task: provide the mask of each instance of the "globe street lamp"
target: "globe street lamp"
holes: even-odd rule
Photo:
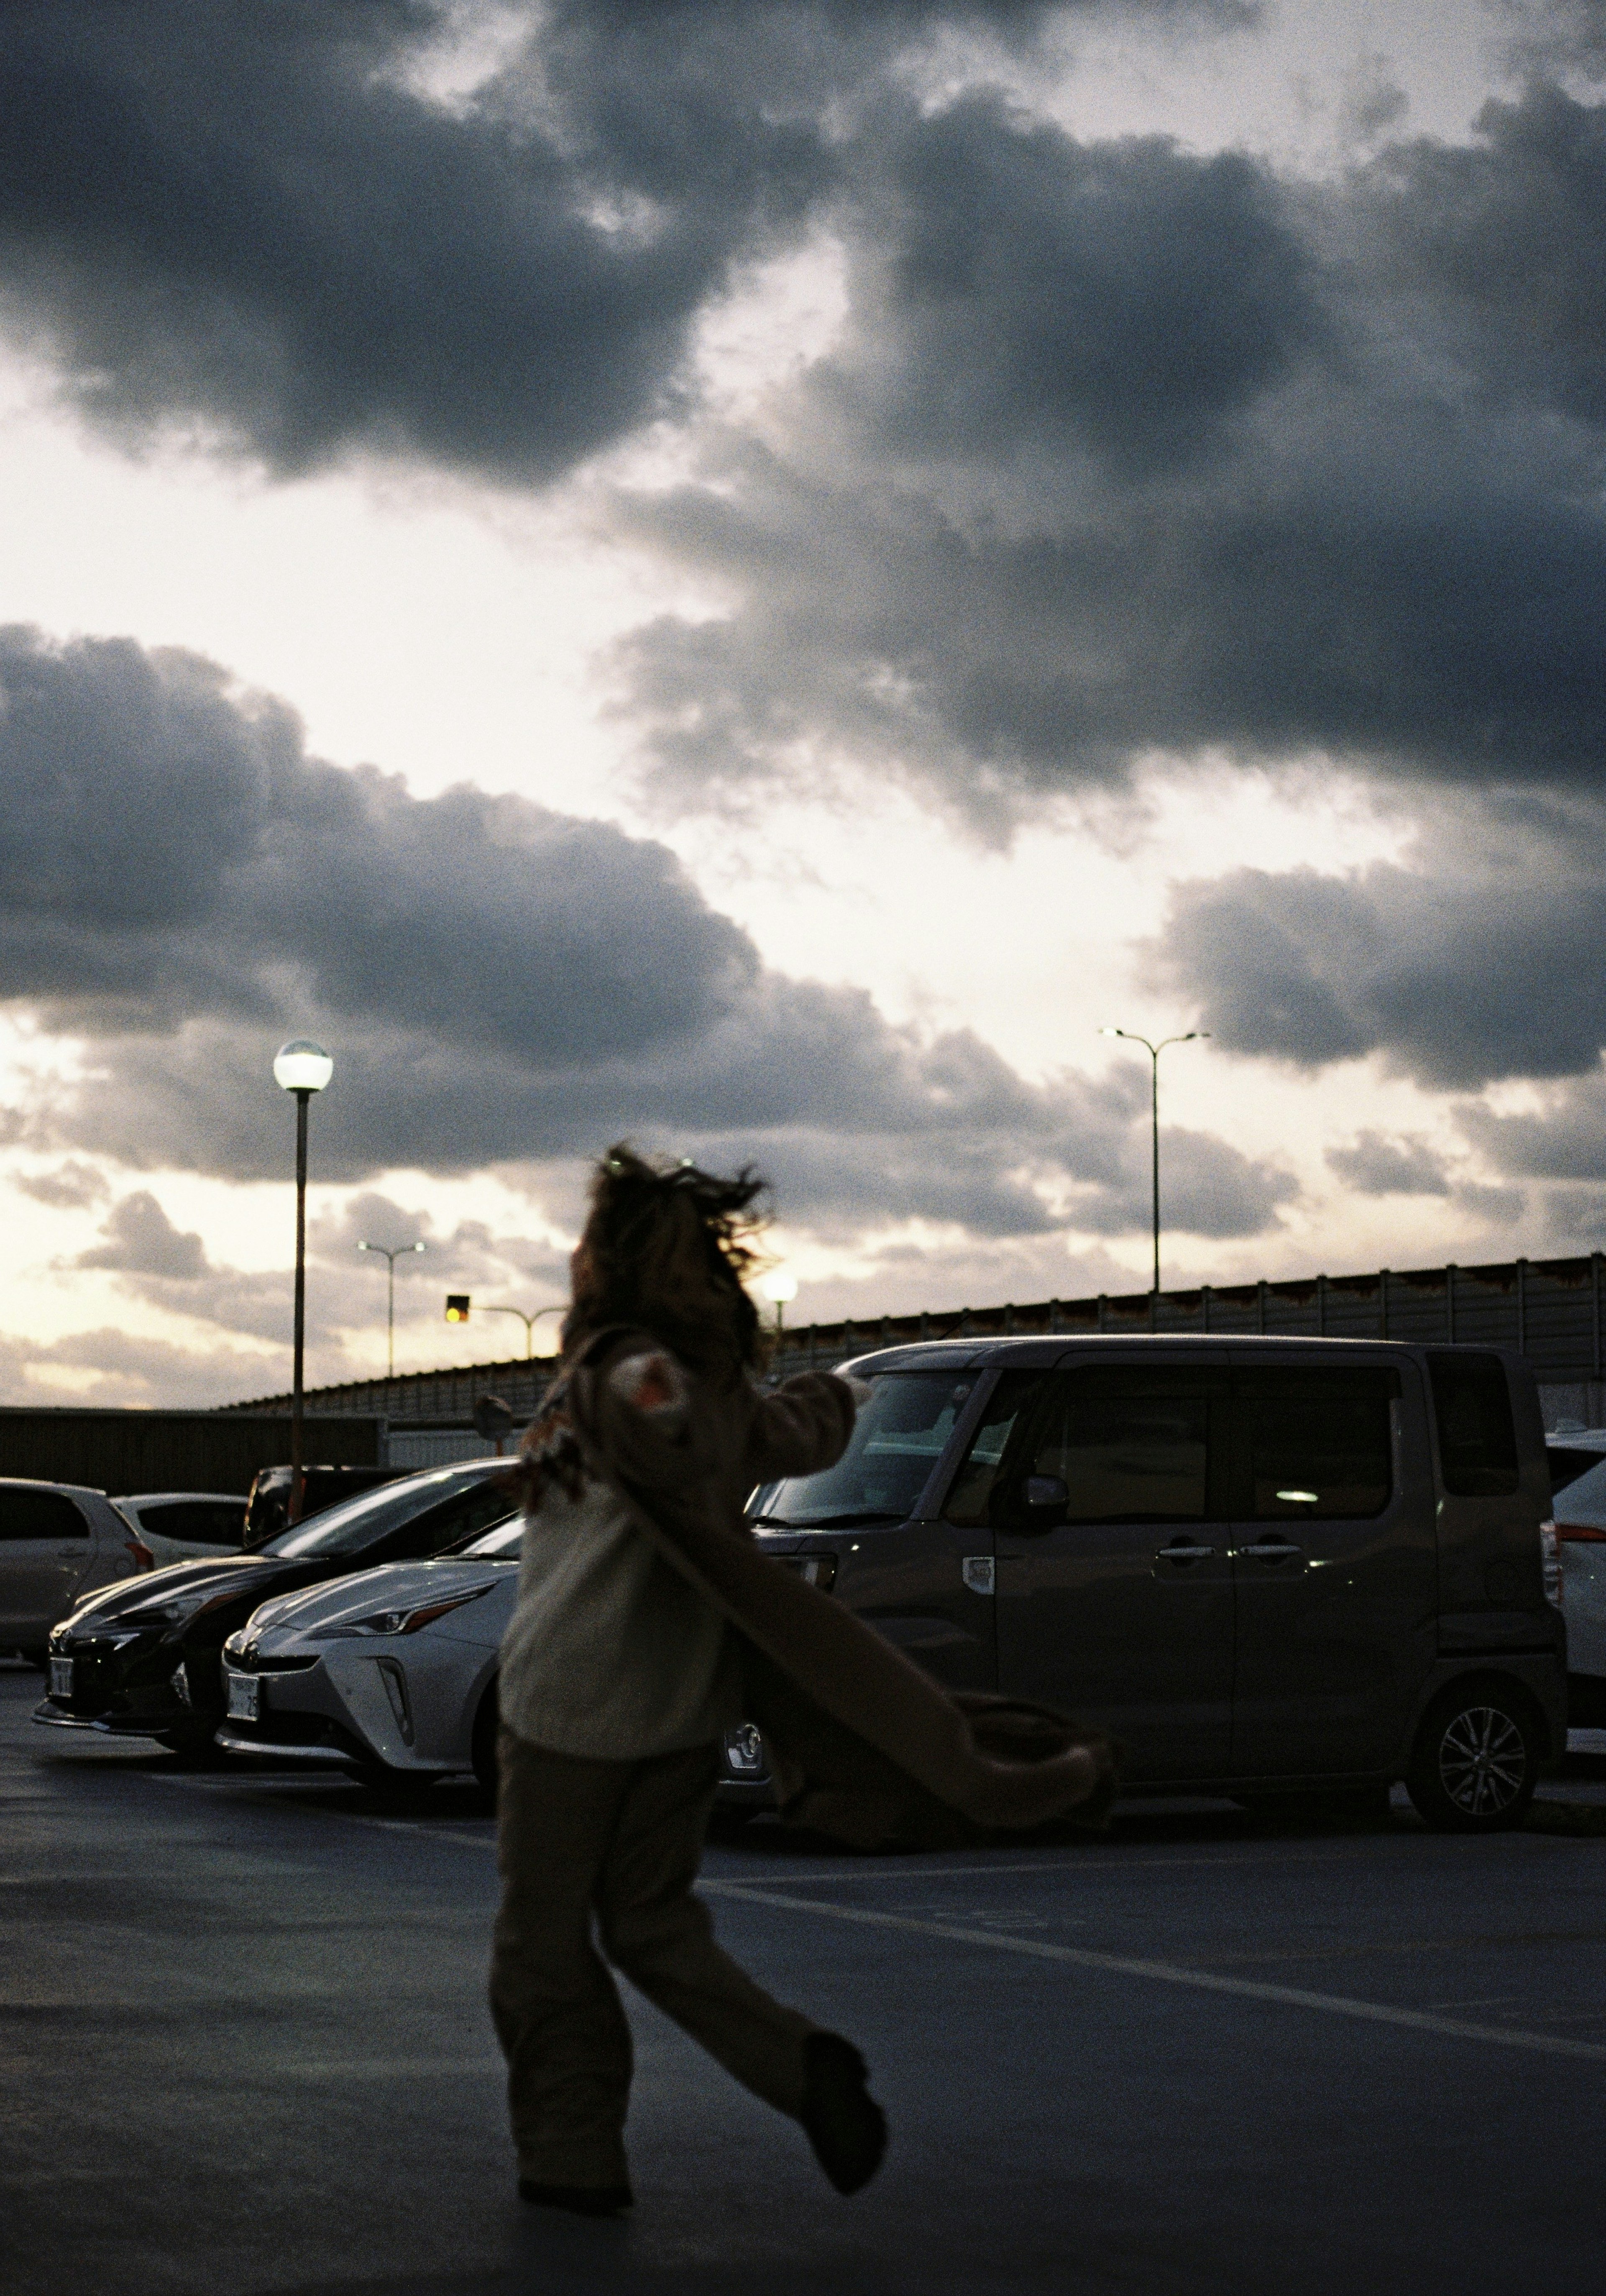
[[[394,1377],[394,1267],[397,1258],[406,1253],[421,1253],[427,1248],[424,1241],[418,1241],[408,1246],[392,1250],[365,1241],[359,1241],[355,1247],[361,1252],[376,1252],[385,1257],[388,1264],[388,1377]]]
[[[291,1523],[299,1521],[304,1491],[303,1458],[303,1392],[305,1303],[305,1210],[307,1147],[307,1105],[312,1095],[326,1087],[332,1072],[332,1060],[322,1047],[310,1040],[298,1039],[282,1046],[273,1063],[274,1080],[297,1101],[297,1188],[292,1406],[291,1447],[292,1478],[289,1513]]]
[[[783,1333],[783,1306],[796,1298],[799,1287],[796,1278],[784,1271],[777,1270],[765,1278],[762,1286],[765,1296],[775,1308],[775,1336],[778,1344]]]
[[[1137,1042],[1151,1053],[1152,1067],[1151,1087],[1153,1292],[1158,1296],[1160,1287],[1160,1217],[1158,1102],[1158,1072],[1159,1054],[1170,1045],[1209,1038],[1210,1031],[1191,1031],[1154,1043],[1138,1034],[1111,1025],[1100,1028],[1100,1035]]]

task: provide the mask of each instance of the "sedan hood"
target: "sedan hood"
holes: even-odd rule
[[[253,1577],[270,1578],[274,1566],[256,1562],[244,1562],[232,1554],[184,1562],[119,1580],[94,1593],[70,1614],[75,1627],[117,1620],[148,1606],[153,1608],[177,1596],[193,1595],[209,1598],[218,1592],[246,1592]]]
[[[518,1560],[460,1557],[395,1562],[266,1600],[251,1615],[243,1632],[262,1652],[280,1653],[297,1645],[309,1630],[386,1609],[401,1609],[442,1599],[455,1589],[481,1585],[504,1572],[516,1575]]]

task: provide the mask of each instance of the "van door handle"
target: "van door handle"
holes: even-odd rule
[[[1217,1551],[1213,1546],[1194,1544],[1180,1537],[1159,1550],[1155,1560],[1186,1564],[1214,1558]]]
[[[1303,1558],[1304,1551],[1302,1547],[1284,1540],[1274,1538],[1263,1538],[1237,1550],[1240,1555],[1274,1562],[1294,1558]]]

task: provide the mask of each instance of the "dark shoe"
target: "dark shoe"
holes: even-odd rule
[[[867,2070],[860,2054],[840,2036],[822,2032],[810,2035],[805,2044],[805,2090],[799,2118],[822,2168],[835,2189],[845,2195],[856,2193],[870,2181],[881,2161],[888,2138],[884,2114],[866,2091]]]
[[[578,2185],[544,2183],[520,2177],[518,2186],[520,2199],[527,2202],[553,2207],[590,2218],[615,2218],[633,2206],[633,2194],[628,2185]]]

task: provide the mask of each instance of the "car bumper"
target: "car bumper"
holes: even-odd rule
[[[225,1716],[217,1742],[229,1752],[374,1767],[422,1776],[438,1776],[472,1768],[471,1726],[485,1680],[495,1669],[495,1649],[482,1651],[447,1638],[418,1636],[404,1644],[405,1658],[387,1640],[358,1649],[340,1644],[309,1665],[250,1669],[225,1654],[222,1666]],[[256,1717],[245,1720],[225,1710],[236,1702],[235,1685],[254,1678],[259,1685]]]
[[[47,1727],[98,1733],[104,1735],[160,1740],[166,1733],[195,1721],[188,1710],[178,1709],[166,1718],[104,1714],[93,1716],[76,1714],[47,1698],[35,1710],[31,1718],[37,1724]]]

